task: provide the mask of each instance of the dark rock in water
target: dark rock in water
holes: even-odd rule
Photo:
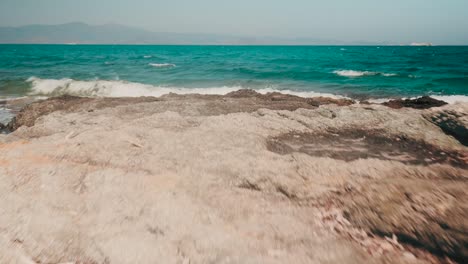
[[[419,98],[413,99],[401,99],[391,100],[387,102],[383,103],[383,105],[396,109],[407,107],[418,109],[426,109],[434,107],[439,107],[447,104],[446,102],[432,98],[428,96],[424,96]]]
[[[10,132],[10,130],[7,125],[3,125],[5,124],[0,123],[0,134],[6,134]]]

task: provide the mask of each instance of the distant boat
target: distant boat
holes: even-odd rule
[[[431,43],[421,43],[413,42],[415,43],[411,43],[410,46],[433,46],[433,44]]]

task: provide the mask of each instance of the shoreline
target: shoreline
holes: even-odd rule
[[[251,90],[240,90],[223,95],[170,94],[159,97],[99,98],[61,96],[27,104],[8,126],[12,133],[0,137],[0,189],[5,196],[0,203],[5,212],[0,217],[2,247],[0,253],[6,260],[30,259],[39,262],[49,261],[118,262],[163,259],[176,262],[204,263],[229,259],[241,262],[283,263],[288,260],[297,263],[323,262],[346,263],[449,263],[450,259],[462,263],[467,256],[468,229],[462,219],[467,219],[468,157],[468,103],[449,104],[430,98],[391,101],[385,105],[322,97],[306,98],[279,93],[261,94]],[[55,242],[47,243],[52,235]]]
[[[29,95],[7,98],[0,100],[0,110],[4,111],[5,116],[0,116],[3,120],[0,124],[7,125],[21,109],[32,103],[58,97],[69,96],[73,97],[92,98],[98,99],[109,98],[137,98],[141,97],[154,98],[161,98],[173,95],[204,96],[217,96],[221,97],[225,96],[229,97],[232,94],[236,94],[248,92],[255,93],[259,96],[281,95],[301,98],[305,99],[314,98],[330,102],[351,102],[354,104],[377,104],[386,105],[393,108],[409,107],[416,108],[428,108],[447,104],[468,103],[468,96],[455,95],[439,96],[420,96],[412,97],[390,98],[373,99],[364,97],[360,98],[353,98],[344,96],[313,92],[304,92],[285,90],[263,89],[257,90],[240,88],[242,89],[227,91],[224,93],[196,93],[201,89],[191,89],[182,93],[174,92],[162,93],[157,96],[148,95],[136,96],[93,96],[79,95],[65,93],[51,96],[39,95]],[[417,106],[419,99],[427,100],[420,105],[422,106]]]

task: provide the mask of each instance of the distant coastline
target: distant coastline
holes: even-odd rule
[[[148,31],[143,29],[114,24],[102,25],[91,25],[77,22],[57,25],[30,25],[18,27],[0,27],[0,44],[52,44],[75,45],[209,45],[244,46],[242,45],[257,46],[255,45],[264,46],[399,46],[403,45],[418,46],[432,46],[436,44],[425,42],[410,42],[406,43],[392,42],[344,41],[334,39],[330,39],[295,37],[296,38],[257,36],[238,36],[218,34],[208,34],[157,32]]]

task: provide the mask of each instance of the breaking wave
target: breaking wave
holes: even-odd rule
[[[240,86],[230,86],[199,88],[189,88],[171,87],[155,86],[147,84],[123,81],[98,80],[94,81],[81,81],[70,79],[43,79],[32,77],[27,80],[31,85],[30,95],[39,96],[50,96],[69,95],[93,97],[129,97],[152,96],[156,97],[171,93],[182,94],[201,94],[222,95],[245,88]],[[271,88],[256,89],[256,91],[263,94],[274,92],[278,92],[304,97],[315,97],[322,96],[334,98],[347,98],[339,95],[309,91],[278,90]]]
[[[444,101],[450,104],[452,104],[460,102],[468,102],[468,96],[462,95],[429,95],[433,98]]]
[[[29,95],[36,96],[43,96],[48,97],[52,96],[69,95],[91,97],[129,97],[152,96],[157,97],[171,93],[180,94],[197,94],[222,95],[242,89],[249,89],[249,87],[235,86],[226,86],[199,88],[168,87],[164,86],[157,86],[146,84],[117,80],[107,80],[81,81],[70,79],[43,79],[32,77],[27,80],[31,85]],[[277,92],[294,95],[302,97],[318,97],[320,96],[334,98],[350,98],[344,96],[328,93],[322,93],[311,91],[282,90],[271,88],[263,88],[254,90],[262,94]],[[429,95],[434,98],[451,104],[459,102],[468,102],[468,96],[462,95]],[[374,103],[382,103],[391,100],[390,98],[374,98],[367,101]]]
[[[384,73],[368,71],[364,71],[346,70],[337,70],[332,73],[334,73],[340,76],[347,77],[353,77],[372,76],[379,75],[387,77],[396,76],[398,75],[394,73]]]
[[[175,64],[165,63],[149,63],[150,66],[158,68],[163,68],[176,67],[176,65]]]

